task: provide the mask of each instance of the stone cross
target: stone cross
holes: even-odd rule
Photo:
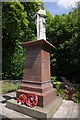
[[[37,40],[42,40],[40,39],[46,40],[46,33],[45,26],[46,22],[45,21],[46,12],[47,11],[43,10],[42,9],[41,3],[38,3],[38,7],[39,9],[37,13],[32,17],[36,19],[35,20],[37,31]]]

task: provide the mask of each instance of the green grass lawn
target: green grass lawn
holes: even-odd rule
[[[18,83],[14,83],[8,80],[6,81],[7,80],[2,80],[1,83],[0,92],[3,93],[1,94],[6,93],[18,90],[20,86],[20,85],[19,81]]]

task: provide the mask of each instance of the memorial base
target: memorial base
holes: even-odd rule
[[[37,119],[40,118],[38,119],[46,118],[44,119],[51,118],[56,111],[62,103],[62,98],[58,97],[55,98],[55,99],[46,106],[44,108],[37,106],[36,106],[32,108],[25,105],[19,105],[19,103],[16,103],[18,102],[14,99],[8,100],[6,104],[6,108],[7,106],[8,108],[16,111],[24,114],[32,117]]]
[[[50,50],[54,48],[54,46],[47,41],[45,40],[37,40],[33,41],[27,42],[21,44],[22,46],[23,48],[24,46],[25,52],[25,56],[24,73],[24,78],[21,85],[19,90],[17,90],[16,95],[16,99],[18,99],[21,94],[25,94],[26,95],[31,93],[35,93],[38,97],[38,102],[37,106],[42,107],[44,107],[49,104],[49,102],[53,101],[55,99],[56,95],[56,90],[54,89],[52,84],[51,83],[51,78],[50,61]]]

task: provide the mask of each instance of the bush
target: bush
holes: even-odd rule
[[[53,77],[51,77],[51,81],[53,85],[54,88],[56,88],[56,92],[58,96],[60,96],[64,99],[68,100],[72,100],[77,103],[80,103],[80,84],[73,84],[67,81],[65,82],[66,81],[63,82],[57,81],[57,77],[55,76]]]
[[[56,80],[57,77],[56,76],[52,77],[51,76],[51,80],[54,88],[55,86],[57,95],[59,95],[63,94],[64,91],[63,87],[63,83]]]

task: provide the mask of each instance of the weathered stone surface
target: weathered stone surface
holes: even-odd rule
[[[16,98],[18,98],[20,94],[24,94],[27,95],[29,93],[33,92],[37,94],[39,99],[38,104],[38,106],[42,107],[46,106],[49,102],[53,101],[53,100],[56,96],[56,92],[54,88],[53,90],[53,85],[51,83],[51,79],[50,81],[51,76],[50,65],[50,49],[55,47],[47,41],[43,40],[38,40],[36,41],[26,42],[21,45],[26,49],[25,54],[25,56],[26,60],[25,58],[24,73],[24,79],[22,84],[21,85],[19,90],[17,91]]]
[[[45,118],[51,118],[53,114],[58,108],[61,104],[62,103],[62,99],[58,97],[56,97],[53,101],[49,103],[50,104],[45,107],[44,108],[36,106],[32,108],[25,105],[19,105],[16,100],[12,99],[7,101],[6,106],[7,107],[14,110],[22,113],[26,115],[28,115],[34,118],[42,118],[40,119]]]
[[[63,100],[63,103],[62,104],[55,113],[52,117],[53,118],[75,118],[73,119],[78,118],[78,104],[74,103],[73,101],[67,100]]]

